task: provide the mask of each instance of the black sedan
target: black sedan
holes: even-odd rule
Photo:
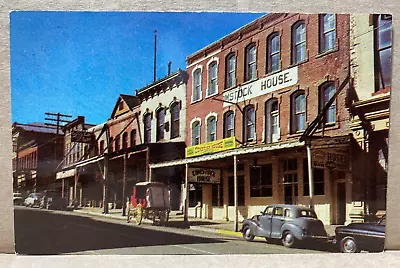
[[[383,251],[384,247],[385,233],[385,228],[386,218],[385,216],[377,222],[367,223],[353,223],[346,226],[338,227],[335,230],[335,242],[338,243],[341,252],[346,253],[357,253],[362,251],[360,250],[364,250],[372,252],[378,252]]]

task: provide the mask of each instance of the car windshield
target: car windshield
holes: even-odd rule
[[[298,215],[298,217],[308,217],[317,218],[317,217],[316,213],[312,210],[308,210],[304,209],[303,210],[299,210]]]

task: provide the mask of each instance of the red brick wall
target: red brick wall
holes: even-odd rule
[[[190,122],[195,117],[201,117],[201,143],[205,142],[206,132],[205,125],[205,116],[211,112],[218,112],[217,131],[217,139],[223,138],[223,112],[231,109],[236,111],[235,122],[235,134],[238,140],[242,141],[242,115],[234,105],[223,107],[223,102],[214,100],[210,98],[205,99],[205,93],[207,86],[207,64],[212,57],[219,57],[218,76],[218,93],[222,94],[225,84],[225,57],[232,52],[236,53],[236,86],[244,84],[244,60],[245,47],[255,41],[257,48],[257,78],[266,77],[266,49],[267,37],[274,32],[279,32],[281,49],[280,54],[281,59],[280,70],[291,68],[291,26],[300,20],[304,20],[306,24],[307,44],[307,50],[308,60],[298,65],[298,71],[299,79],[296,85],[254,98],[245,102],[256,105],[256,125],[257,141],[261,142],[264,125],[265,102],[272,97],[279,98],[279,108],[281,140],[285,140],[289,138],[298,138],[300,135],[290,135],[290,95],[299,89],[304,90],[306,94],[306,124],[311,122],[318,114],[319,95],[318,90],[320,85],[327,81],[334,81],[337,89],[346,78],[348,74],[349,58],[349,15],[337,14],[336,19],[336,42],[337,50],[323,55],[319,55],[319,19],[317,14],[288,14],[265,24],[257,26],[252,32],[243,34],[241,38],[237,38],[229,42],[225,41],[218,46],[212,46],[222,50],[215,55],[200,60],[189,57],[187,70],[189,77],[187,92],[187,145],[191,145],[191,129]],[[344,121],[350,117],[346,108],[346,89],[337,98],[337,120],[336,126],[326,130],[325,135],[339,135],[348,133],[348,128]],[[192,86],[192,73],[198,64],[203,66],[202,85],[202,101],[191,104]],[[240,108],[245,107],[244,103],[239,103]],[[208,56],[214,52],[207,50]],[[218,99],[222,99],[221,95]]]

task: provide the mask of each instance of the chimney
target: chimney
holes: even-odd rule
[[[172,63],[171,60],[168,64],[168,77],[171,73],[171,67]]]

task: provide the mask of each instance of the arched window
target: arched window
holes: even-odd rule
[[[113,151],[113,137],[109,137],[108,146],[108,153],[112,153]],[[75,147],[74,149],[74,154],[75,152]],[[75,154],[74,155],[75,157]]]
[[[267,46],[267,73],[278,71],[280,67],[280,38],[278,33],[273,33],[268,37]]]
[[[392,45],[392,15],[382,14],[375,16],[375,46],[375,57],[376,79],[375,77],[376,84],[375,91],[378,91],[382,89],[391,89],[392,69],[392,55],[391,51]]]
[[[133,129],[130,133],[130,146],[132,147],[136,146],[136,129]]]
[[[207,96],[213,95],[217,93],[218,81],[218,66],[216,61],[213,61],[208,67],[208,83]]]
[[[292,120],[291,125],[292,133],[300,132],[305,130],[306,114],[306,102],[305,95],[303,91],[299,91],[292,95],[292,98],[291,103],[292,101],[291,116]]]
[[[224,138],[226,138],[234,136],[234,113],[233,111],[229,111],[224,114]]]
[[[192,123],[192,145],[196,145],[200,144],[200,121],[196,121]]]
[[[335,14],[322,14],[319,16],[320,24],[319,22],[320,28],[320,53],[323,53],[330,50],[334,49],[336,45],[336,21]]]
[[[292,29],[292,63],[295,64],[300,63],[306,59],[306,27],[304,22],[300,21],[295,24]]]
[[[162,109],[158,109],[157,114],[157,127],[156,140],[159,141],[163,139],[164,139],[164,132],[165,114],[165,110],[161,108]]]
[[[256,65],[256,47],[255,43],[253,43],[246,47],[245,62],[245,81],[249,81],[257,78],[256,70],[257,68]]]
[[[125,150],[128,146],[128,139],[127,134],[128,133],[124,132],[122,138],[122,148]]]
[[[320,110],[322,110],[326,104],[334,95],[336,91],[336,89],[333,83],[326,83],[320,87]],[[325,124],[335,124],[336,120],[336,99],[330,106],[326,112],[325,117]]]
[[[256,116],[255,115],[255,110],[253,105],[250,105],[246,106],[243,113],[244,117],[244,125],[243,123],[244,129],[244,141],[246,142],[251,141],[255,141],[256,137],[256,133],[255,120]]]
[[[216,117],[214,116],[210,116],[207,120],[207,142],[213,141],[216,140]]]
[[[171,117],[171,139],[175,138],[179,136],[180,118],[180,104],[179,102],[175,102],[171,105],[170,109]]]
[[[192,101],[197,101],[201,99],[201,77],[202,71],[201,73],[201,68],[198,68],[193,74],[193,82],[192,97]]]
[[[116,152],[120,150],[120,136],[119,135],[115,137],[115,150]],[[79,151],[79,146],[78,149]]]
[[[226,59],[226,83],[225,88],[230,88],[236,86],[236,57],[234,53],[232,53],[228,55]]]
[[[152,114],[148,113],[144,116],[144,142],[147,143],[151,143],[151,115]]]
[[[268,143],[277,142],[280,137],[279,115],[278,103],[278,99],[272,99],[268,101],[267,101],[265,106],[266,116],[265,115],[266,121],[266,143]]]

